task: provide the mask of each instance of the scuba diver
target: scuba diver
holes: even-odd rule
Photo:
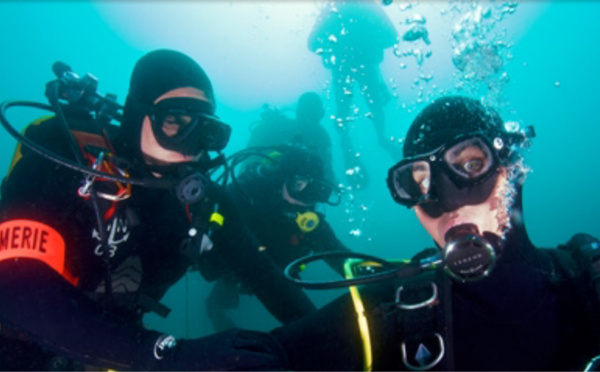
[[[246,167],[228,186],[228,194],[236,205],[249,228],[263,246],[263,253],[269,256],[282,271],[291,262],[305,255],[328,251],[349,252],[348,248],[338,239],[322,213],[315,211],[319,204],[337,205],[340,201],[340,194],[336,187],[324,178],[323,161],[310,149],[296,145],[285,145],[276,147],[248,148],[233,156],[233,159],[259,158],[250,167]],[[214,275],[219,277],[206,301],[207,312],[216,330],[221,331],[235,326],[226,312],[239,306],[239,294],[252,294],[243,278],[239,278],[229,270]],[[343,277],[343,260],[333,259],[326,262]]]
[[[336,104],[335,127],[340,137],[344,163],[349,183],[365,188],[369,182],[367,170],[357,156],[357,152],[350,135],[351,123],[354,119],[352,103],[356,84],[369,109],[368,117],[372,120],[379,145],[395,160],[400,156],[400,148],[385,135],[385,105],[391,100],[391,95],[382,77],[379,65],[384,57],[384,50],[397,44],[397,32],[392,22],[379,4],[357,1],[340,0],[331,2],[322,9],[308,38],[308,49],[321,57],[325,68],[331,70],[331,84]]]
[[[534,135],[533,128],[507,129],[497,112],[470,98],[451,96],[441,98],[426,106],[412,123],[404,143],[404,159],[389,169],[387,184],[393,199],[398,203],[414,210],[419,221],[432,238],[436,247],[424,250],[407,263],[394,263],[375,258],[350,260],[346,265],[349,282],[303,282],[296,274],[287,276],[309,288],[329,288],[351,284],[351,295],[342,297],[300,320],[271,332],[286,351],[284,370],[535,370],[581,370],[598,368],[599,354],[600,241],[586,234],[577,234],[566,244],[554,249],[536,248],[527,236],[522,209],[522,186],[525,176],[522,153]],[[308,264],[315,256],[293,262],[285,271],[293,273],[296,266]],[[346,255],[324,254],[320,257],[341,257]]]
[[[332,164],[331,141],[330,136],[320,123],[325,114],[321,97],[317,93],[308,91],[302,94],[298,99],[295,112],[295,119],[290,118],[278,109],[265,105],[261,114],[261,118],[255,125],[251,126],[251,134],[247,147],[277,146],[292,142],[309,148],[320,157],[323,163],[326,179],[331,182],[336,182]]]
[[[302,290],[285,279],[280,268],[258,251],[259,244],[247,228],[222,187],[209,178],[209,171],[222,163],[222,155],[211,158],[211,153],[220,153],[229,141],[230,127],[215,116],[215,98],[210,80],[201,67],[187,55],[171,50],[157,50],[144,55],[134,66],[120,127],[111,123],[120,118],[116,97],[101,97],[96,91],[97,81],[89,74],[81,78],[63,64],[54,64],[58,79],[47,84],[47,95],[53,106],[33,103],[11,102],[2,104],[0,118],[6,129],[20,141],[9,173],[3,181],[0,208],[0,353],[0,370],[66,370],[75,369],[164,370],[271,369],[275,364],[278,347],[266,334],[235,330],[198,339],[181,339],[144,328],[141,317],[151,311],[165,317],[170,310],[159,301],[169,288],[183,277],[188,270],[204,263],[202,255],[210,250],[245,282],[279,320],[285,323],[311,312],[314,308]],[[22,137],[7,122],[5,111],[12,106],[29,106],[53,111],[56,115],[42,119],[27,127]]]

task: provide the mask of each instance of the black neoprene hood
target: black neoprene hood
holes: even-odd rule
[[[403,150],[405,158],[425,154],[433,151],[457,137],[474,133],[482,133],[490,142],[495,137],[504,133],[503,122],[498,113],[494,110],[485,106],[476,100],[459,96],[450,96],[437,99],[423,110],[414,120],[406,136]]]
[[[141,128],[144,116],[149,113],[144,109],[153,105],[155,100],[166,92],[179,88],[187,87],[196,88],[202,90],[212,105],[212,110],[209,114],[214,114],[215,108],[215,99],[212,85],[205,71],[190,57],[180,52],[166,49],[160,49],[148,53],[138,60],[131,75],[128,95],[124,109],[120,132],[120,142],[117,146],[121,148],[121,154],[133,160],[139,160],[141,156],[140,145]]]

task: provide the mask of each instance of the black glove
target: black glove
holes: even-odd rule
[[[573,257],[579,266],[584,271],[583,274],[588,278],[589,282],[596,294],[596,298],[600,301],[600,241],[592,236],[587,234],[580,233],[574,235],[564,247],[573,254]]]
[[[165,370],[255,370],[287,370],[287,359],[282,347],[270,334],[266,333],[233,329],[202,338],[189,340],[178,340],[176,346],[158,350],[158,357],[163,359],[159,361],[157,368]],[[155,345],[155,359],[157,349]]]

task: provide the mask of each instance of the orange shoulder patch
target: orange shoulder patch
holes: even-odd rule
[[[61,235],[51,227],[42,223],[35,221],[23,219],[5,221],[0,224],[0,261],[18,258],[31,258],[36,259],[45,263],[56,271],[73,285],[77,285],[78,279],[73,277],[65,266],[65,242]]]

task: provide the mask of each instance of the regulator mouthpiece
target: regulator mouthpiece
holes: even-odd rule
[[[496,252],[491,242],[484,236],[480,235],[477,227],[473,224],[464,224],[455,226],[446,233],[445,239],[447,243],[443,249],[443,258],[445,265],[445,270],[451,277],[462,282],[470,282],[479,280],[489,275],[494,266],[496,258]]]
[[[181,202],[185,204],[193,204],[199,202],[206,196],[209,185],[209,179],[204,175],[198,172],[194,172],[181,180],[176,186],[176,195]]]

